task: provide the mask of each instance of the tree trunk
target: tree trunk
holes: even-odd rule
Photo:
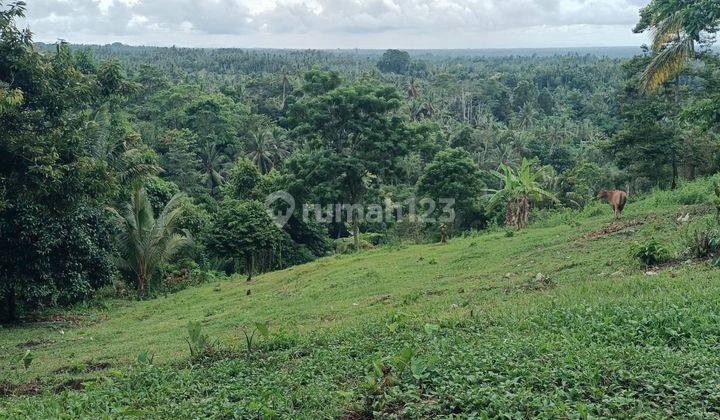
[[[3,306],[5,307],[5,311],[0,319],[1,323],[5,323],[9,324],[17,322],[17,307],[15,287],[11,285],[5,288],[2,299]]]
[[[511,227],[515,229],[520,229],[519,222],[519,205],[518,200],[512,200],[507,203],[505,218],[505,225]]]
[[[144,297],[146,293],[147,274],[147,270],[145,265],[143,262],[140,267],[140,271],[138,275],[137,284],[137,288],[139,297]]]
[[[248,277],[247,277],[246,281],[249,282],[252,280],[252,277],[254,269],[254,253],[250,253],[246,255],[246,269]]]
[[[352,221],[353,237],[355,250],[359,250],[360,246],[359,233],[359,224],[358,215],[356,211],[353,211],[352,216]]]
[[[518,207],[518,227],[523,228],[527,227],[529,220],[530,207],[529,204],[529,198],[526,196],[522,196],[520,200]]]
[[[674,189],[673,190],[677,188],[678,170],[677,159],[676,154],[673,150],[672,157],[672,178],[671,189]]]

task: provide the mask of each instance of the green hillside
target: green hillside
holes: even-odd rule
[[[259,276],[249,284],[240,278],[212,283],[139,303],[120,300],[51,315],[30,325],[0,330],[0,417],[124,416],[199,417],[291,417],[448,416],[453,414],[521,417],[648,416],[717,416],[720,405],[720,275],[707,261],[680,258],[692,233],[714,219],[715,208],[709,204],[711,180],[685,184],[675,192],[658,192],[631,201],[620,221],[612,221],[609,207],[598,202],[579,213],[536,214],[531,228],[510,235],[503,230],[452,238],[448,244],[385,246],[351,255],[332,256],[307,264]],[[647,268],[629,254],[631,248],[652,238],[668,248],[675,259],[656,268]],[[187,324],[199,320],[213,347],[203,355],[190,358]],[[253,331],[255,322],[269,324],[269,336],[256,335],[251,353],[247,351],[243,331]],[[689,224],[676,222],[678,215],[690,213]],[[21,359],[33,357],[26,370]]]

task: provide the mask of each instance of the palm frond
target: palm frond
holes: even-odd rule
[[[683,69],[687,60],[693,55],[693,40],[685,35],[675,42],[670,43],[654,57],[642,74],[640,80],[642,92],[652,92]]]
[[[677,37],[683,30],[683,21],[684,17],[683,14],[677,12],[655,23],[651,31],[652,44],[651,47],[653,51],[657,53],[661,51],[664,46],[674,37]]]

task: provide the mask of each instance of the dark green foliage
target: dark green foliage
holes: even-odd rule
[[[104,209],[91,206],[77,205],[72,212],[59,214],[42,207],[25,205],[15,202],[6,209],[0,222],[0,247],[3,253],[3,269],[5,273],[12,273],[13,277],[3,278],[3,305],[6,311],[13,298],[17,305],[28,309],[74,303],[87,297],[97,288],[111,283],[114,269],[110,256],[111,246],[109,235],[111,227]],[[7,318],[12,318],[16,314],[4,313]]]
[[[227,197],[220,204],[205,239],[209,251],[216,255],[234,259],[244,258],[245,269],[250,280],[254,271],[255,259],[262,252],[273,252],[283,237],[283,232],[274,224],[262,203],[255,201],[241,201]]]
[[[383,72],[390,72],[400,74],[419,74],[425,69],[422,63],[413,61],[408,53],[404,51],[393,49],[385,51],[380,59],[377,63],[377,68]]]
[[[305,99],[296,103],[291,110],[288,122],[293,128],[293,133],[305,139],[309,152],[297,155],[287,163],[288,169],[294,174],[303,198],[312,198],[318,203],[362,203],[374,178],[389,180],[399,172],[400,158],[407,154],[414,139],[403,118],[397,114],[400,104],[400,98],[397,92],[391,87],[361,83],[340,87],[320,96]],[[353,212],[353,235],[358,242],[359,224]]]
[[[328,236],[327,227],[311,220],[305,221],[298,217],[294,216],[289,219],[287,223],[283,228],[289,235],[295,243],[303,245],[315,256],[325,256],[330,250],[331,244]]]
[[[229,171],[222,189],[223,193],[226,197],[238,200],[265,200],[260,191],[262,176],[257,167],[249,160],[245,158],[239,158],[234,165]]]
[[[199,193],[203,184],[202,163],[196,152],[197,143],[196,137],[190,130],[184,129],[179,130],[171,130],[166,133],[160,148],[163,152],[160,159],[161,165],[164,170],[163,176],[176,184],[184,191],[194,195]]]
[[[439,217],[443,212],[444,204],[438,201],[443,198],[451,198],[455,200],[453,208],[457,218],[456,225],[464,227],[471,226],[481,226],[484,222],[482,215],[480,198],[483,194],[484,185],[480,176],[480,170],[466,151],[456,148],[451,148],[440,152],[425,168],[418,183],[418,194],[422,197],[430,198],[436,201],[437,209],[433,213],[433,217]],[[480,219],[475,219],[476,215],[480,215]]]
[[[669,186],[677,182],[677,170],[680,160],[681,147],[680,140],[676,126],[668,124],[664,121],[665,116],[670,112],[671,106],[662,96],[656,95],[645,96],[640,94],[636,86],[638,74],[645,59],[641,57],[632,60],[624,66],[628,79],[623,98],[623,105],[621,110],[624,122],[607,147],[608,152],[614,157],[620,168],[627,169],[638,177],[643,177],[648,184]]]
[[[55,54],[44,55],[35,50],[28,31],[19,31],[12,22],[23,15],[24,3],[12,4],[0,11],[0,125],[2,132],[0,143],[0,183],[3,192],[0,213],[0,320],[16,319],[18,305],[31,307],[43,304],[70,303],[86,297],[94,287],[108,283],[112,274],[108,259],[107,221],[101,212],[106,196],[115,187],[107,164],[94,159],[89,152],[83,129],[87,119],[87,112],[100,104],[104,97],[95,91],[96,80],[75,67],[69,47],[59,44]]]
[[[637,243],[631,248],[630,253],[632,257],[638,259],[646,266],[651,266],[668,261],[671,256],[670,251],[660,242],[654,239],[651,239],[644,242]]]
[[[565,172],[562,183],[560,187],[561,192],[558,196],[561,201],[568,207],[577,207],[582,208],[596,198],[598,192],[609,187],[613,186],[614,182],[608,175],[607,170],[601,167],[596,162],[582,162]]]
[[[324,72],[314,67],[312,70],[304,74],[303,77],[304,82],[301,89],[302,93],[312,96],[318,96],[326,93],[340,86],[341,82],[339,74],[333,71]]]
[[[146,191],[153,210],[157,215],[166,204],[170,201],[172,197],[180,192],[180,188],[175,183],[167,181],[155,176],[149,177],[142,183]]]

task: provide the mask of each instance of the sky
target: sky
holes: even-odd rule
[[[118,42],[134,45],[209,47],[328,49],[343,48],[383,49],[390,48],[415,49],[584,47],[597,46],[638,46],[648,41],[646,35],[632,34],[632,28],[638,19],[638,11],[650,0],[27,0],[27,17],[19,25],[31,28],[35,41],[52,42],[62,39],[72,43],[103,44]]]

